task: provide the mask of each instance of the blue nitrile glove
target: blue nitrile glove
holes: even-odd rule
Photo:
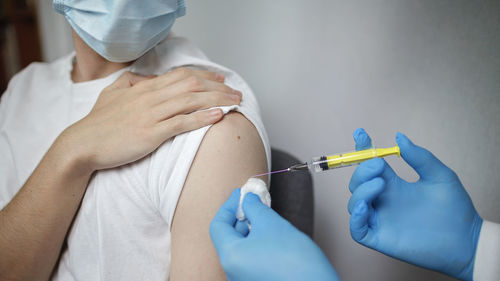
[[[236,213],[240,196],[240,189],[236,189],[219,210],[212,222],[210,228],[210,234],[227,277],[231,281],[252,281],[257,280],[262,281],[325,280],[339,281],[338,276],[326,257],[321,250],[308,236],[301,232],[271,209],[262,203],[257,195],[250,193],[246,195],[243,204],[243,209],[247,218],[251,224],[251,229],[246,237],[235,229],[236,221]]]
[[[347,208],[351,214],[350,223],[351,235],[353,239],[361,244],[390,256],[419,266],[438,271],[462,280],[472,280],[474,261],[479,234],[483,222],[475,209],[471,200],[456,174],[427,150],[413,144],[405,135],[398,133],[395,139],[400,148],[402,158],[421,176],[417,182],[409,183],[397,176],[390,166],[382,159],[376,158],[363,163],[355,170],[348,189],[353,193]],[[353,132],[357,150],[371,148],[371,140],[362,128]]]

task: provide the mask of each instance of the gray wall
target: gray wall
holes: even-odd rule
[[[500,158],[499,146],[500,133],[500,1],[431,0],[421,1],[378,0],[368,1],[299,0],[249,1],[221,0],[217,1],[187,0],[188,15],[177,22],[175,31],[192,39],[215,61],[234,69],[244,76],[256,92],[273,146],[288,150],[303,159],[327,153],[353,150],[352,131],[358,127],[366,128],[377,146],[393,146],[396,131],[404,132],[415,142],[431,150],[458,173],[483,218],[500,223],[500,174],[496,159]],[[447,280],[447,278],[391,259],[356,244],[349,236],[346,206],[349,196],[347,184],[354,167],[315,175],[315,239],[325,251],[344,280]],[[398,158],[388,160],[405,179],[414,180],[418,177]],[[49,47],[57,41],[47,41]]]
[[[40,35],[42,51],[42,56],[45,61],[52,61],[64,55],[69,53],[74,49],[71,34],[71,29],[64,17],[53,10],[52,4],[53,0],[37,0],[39,30],[41,37]]]

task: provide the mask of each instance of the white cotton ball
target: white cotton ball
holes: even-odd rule
[[[266,184],[263,180],[256,178],[249,178],[245,185],[241,189],[240,199],[239,204],[236,215],[237,219],[241,221],[245,221],[246,219],[242,206],[245,195],[250,192],[258,195],[263,204],[267,205],[269,208],[271,205],[271,197],[266,185]]]

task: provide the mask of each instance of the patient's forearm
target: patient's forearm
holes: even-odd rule
[[[92,172],[85,167],[74,152],[67,149],[61,141],[56,141],[46,154],[38,166],[21,189],[13,199],[0,213],[0,280],[48,280],[58,259],[63,242],[85,191]]]

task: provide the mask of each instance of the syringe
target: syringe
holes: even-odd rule
[[[309,162],[295,164],[286,169],[275,171],[254,176],[255,177],[278,173],[293,171],[305,171],[307,170],[315,172],[320,172],[338,168],[352,166],[373,158],[379,157],[381,158],[392,155],[400,156],[400,150],[397,145],[389,148],[374,148],[346,153],[315,157]]]

